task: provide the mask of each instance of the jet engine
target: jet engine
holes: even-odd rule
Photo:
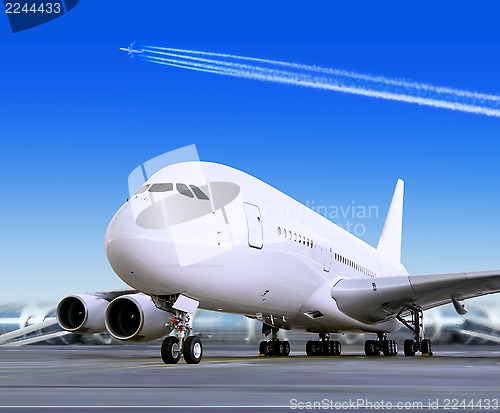
[[[159,309],[154,304],[149,296],[141,293],[124,295],[116,298],[109,304],[105,314],[105,324],[106,328],[111,335],[117,340],[146,341],[153,340],[169,334],[171,330],[169,322],[173,314]]]
[[[70,332],[91,333],[100,333],[105,331],[104,315],[109,302],[97,296],[86,294],[68,296],[61,300],[57,307],[56,314],[59,325],[65,330]]]

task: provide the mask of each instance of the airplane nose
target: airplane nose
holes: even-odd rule
[[[148,293],[159,293],[152,290],[152,286],[164,285],[168,279],[168,286],[176,290],[176,281],[166,270],[179,263],[166,225],[161,228],[145,228],[139,224],[137,210],[128,200],[115,215],[108,226],[105,237],[105,247],[109,263],[118,276],[129,285],[136,289]]]
[[[105,244],[107,248],[113,243],[122,239],[127,238],[133,237],[133,233],[134,227],[132,220],[133,218],[131,213],[132,211],[128,202],[117,211],[117,212],[108,225],[108,227],[105,236]]]

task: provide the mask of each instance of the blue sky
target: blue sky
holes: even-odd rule
[[[181,70],[130,59],[117,49],[134,41],[143,44],[211,51],[303,63],[500,95],[500,35],[497,18],[500,7],[491,1],[470,8],[452,3],[429,4],[353,2],[341,5],[326,1],[313,3],[267,2],[192,3],[153,1],[142,4],[135,2],[100,2],[82,2],[68,14],[42,26],[12,35],[6,16],[0,17],[1,77],[0,181],[4,192],[0,208],[2,281],[0,302],[33,300],[54,302],[66,294],[115,288],[123,286],[107,263],[102,242],[108,222],[127,197],[127,176],[136,166],[160,154],[188,144],[196,144],[201,159],[227,164],[255,175],[302,202],[330,206],[378,206],[379,215],[356,220],[366,231],[361,238],[376,246],[396,180],[401,177],[406,181],[403,262],[411,273],[489,269],[500,268],[499,163],[500,119],[378,99]],[[342,217],[335,222],[347,224]]]

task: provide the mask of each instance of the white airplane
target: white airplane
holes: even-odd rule
[[[413,331],[413,338],[404,341],[404,355],[432,355],[432,342],[424,337],[423,310],[452,302],[459,315],[467,312],[462,300],[500,291],[500,271],[418,275],[409,275],[400,261],[404,183],[398,180],[378,245],[374,248],[275,188],[241,171],[220,164],[204,162],[185,162],[168,166],[155,173],[119,210],[110,222],[105,238],[107,256],[113,269],[133,290],[67,296],[58,304],[57,315],[61,327],[68,331],[90,333],[108,331],[115,339],[132,341],[151,340],[167,335],[161,347],[162,360],[168,364],[177,363],[182,355],[188,364],[198,364],[202,357],[202,344],[199,337],[191,335],[190,316],[197,308],[244,315],[263,322],[262,332],[270,339],[260,342],[259,353],[269,356],[288,356],[290,344],[277,338],[278,330],[296,328],[319,334],[319,340],[306,342],[306,355],[336,356],[341,354],[340,342],[329,338],[333,332],[373,332],[377,338],[365,341],[365,355],[397,355],[397,343],[386,335],[405,325]]]
[[[130,44],[128,48],[119,48],[120,51],[124,51],[128,53],[131,59],[132,58],[135,57],[133,56],[138,54],[142,55],[144,54],[144,50],[143,49],[139,50],[134,49],[135,42],[134,42]]]

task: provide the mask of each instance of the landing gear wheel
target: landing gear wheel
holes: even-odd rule
[[[274,344],[272,341],[267,341],[265,345],[265,350],[264,354],[267,356],[273,356],[275,355],[275,351]]]
[[[334,354],[334,342],[332,341],[324,341],[323,344],[323,355],[328,356],[333,356]]]
[[[316,351],[316,342],[314,341],[307,341],[306,346],[306,352],[307,356],[313,356],[317,355],[315,349]]]
[[[404,342],[404,355],[410,357],[415,356],[415,344],[414,340],[410,339],[406,339]]]
[[[183,354],[186,364],[197,364],[201,361],[203,352],[202,344],[200,338],[196,336],[189,336],[185,341],[183,345]]]
[[[421,352],[423,356],[431,356],[433,355],[432,348],[432,343],[430,339],[423,339],[421,343]]]
[[[382,349],[384,356],[394,356],[398,354],[397,342],[394,340],[386,340],[382,341]]]
[[[366,357],[367,356],[379,356],[380,354],[378,343],[376,340],[366,340],[365,343],[364,348]]]
[[[283,342],[279,341],[275,341],[273,344],[273,354],[276,356],[282,356],[284,351],[283,346]]]
[[[340,341],[334,341],[334,351],[333,356],[340,356],[341,354],[342,349]]]
[[[290,352],[290,345],[288,341],[274,340],[276,341],[261,341],[259,345],[259,354],[267,356],[288,356]]]
[[[306,344],[306,352],[307,356],[339,356],[341,353],[341,343],[335,340],[331,340],[327,340],[313,341],[308,341]]]
[[[181,352],[178,337],[169,336],[164,339],[161,348],[161,358],[165,364],[177,364],[180,358]]]
[[[284,341],[283,343],[282,341],[283,347],[283,356],[289,356],[290,352],[290,343],[288,341]]]
[[[323,346],[322,351],[322,355],[327,356],[339,356],[341,353],[341,344],[339,341],[331,340],[333,341],[328,340],[326,341],[320,342]]]

